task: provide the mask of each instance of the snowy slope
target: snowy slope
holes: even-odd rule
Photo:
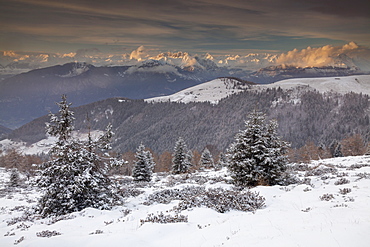
[[[276,82],[271,84],[257,86],[260,88],[276,88],[289,89],[302,86],[308,86],[317,90],[320,92],[327,92],[331,91],[343,94],[350,92],[361,93],[370,95],[370,75],[355,75],[357,76],[335,77],[309,78],[303,78],[289,79]]]
[[[338,246],[367,247],[370,241],[370,216],[369,212],[370,198],[370,156],[356,156],[315,161],[308,165],[300,165],[298,175],[302,182],[284,187],[280,186],[259,186],[252,189],[266,198],[265,207],[253,212],[231,211],[222,214],[208,208],[193,208],[189,210],[183,210],[180,214],[188,216],[188,222],[163,224],[157,223],[146,223],[141,225],[140,220],[146,218],[148,214],[161,212],[172,215],[171,209],[178,204],[178,200],[165,204],[156,203],[148,206],[143,204],[149,194],[164,189],[179,188],[189,185],[199,186],[191,177],[216,178],[225,178],[226,170],[205,172],[193,174],[183,183],[173,183],[181,180],[179,176],[156,175],[151,185],[137,188],[145,193],[135,197],[129,197],[123,206],[107,211],[89,208],[62,218],[33,219],[32,221],[17,219],[28,206],[34,205],[40,194],[33,189],[20,189],[16,191],[4,193],[5,184],[9,177],[9,173],[0,168],[0,187],[1,191],[0,202],[0,246],[13,246],[18,242],[18,246],[50,246],[59,247],[129,246],[165,247],[182,246],[246,246],[263,247],[267,246],[286,247]],[[230,187],[231,185],[221,181],[215,183],[210,180],[202,186],[211,187]],[[40,236],[43,231],[55,232],[61,235],[46,237]]]
[[[355,75],[357,76],[335,77],[305,78],[289,79],[270,84],[266,84],[237,86],[231,84],[222,79],[217,79],[207,82],[198,85],[181,91],[171,95],[146,99],[147,102],[180,102],[184,103],[195,102],[209,102],[216,105],[221,99],[228,97],[227,96],[241,92],[245,90],[262,90],[268,88],[281,88],[285,90],[301,87],[309,87],[319,91],[320,92],[328,92],[330,91],[342,94],[350,92],[361,93],[370,95],[370,75]]]
[[[213,104],[217,104],[222,98],[225,98],[230,95],[244,91],[246,89],[252,86],[248,84],[243,85],[239,82],[235,80],[226,80],[221,78],[206,82],[198,85],[181,91],[171,95],[146,99],[147,102],[180,102],[184,103],[195,102],[209,102]]]

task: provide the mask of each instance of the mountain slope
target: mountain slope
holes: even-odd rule
[[[171,151],[179,136],[184,137],[190,149],[203,150],[206,145],[212,145],[219,150],[225,150],[231,142],[238,130],[242,129],[246,117],[254,108],[266,113],[268,117],[277,119],[279,124],[279,134],[294,147],[300,147],[306,144],[307,140],[311,140],[317,144],[328,146],[335,140],[341,140],[355,133],[361,134],[365,141],[370,141],[370,96],[352,93],[342,95],[337,93],[323,94],[307,87],[300,87],[286,90],[279,88],[269,88],[243,91],[220,100],[217,105],[209,102],[191,102],[187,103],[163,102],[153,103],[142,100],[132,100],[121,98],[113,98],[74,108],[76,119],[76,130],[87,131],[86,113],[91,120],[91,126],[93,130],[103,130],[109,123],[113,124],[115,135],[113,146],[115,151],[119,152],[134,151],[141,142],[156,152]],[[33,143],[45,138],[44,123],[50,120],[45,115],[13,131],[8,137],[14,140],[20,140]]]
[[[56,110],[55,102],[59,100],[61,94],[67,94],[70,100],[77,106],[112,97],[126,97],[134,99],[138,99],[171,94],[178,91],[215,78],[222,75],[228,74],[228,70],[209,67],[205,67],[201,69],[197,67],[187,68],[183,68],[168,64],[164,62],[153,60],[148,60],[134,66],[97,67],[83,63],[71,63],[60,66],[56,66],[43,69],[35,70],[6,79],[0,82],[0,124],[9,127],[15,128],[45,114],[50,110]]]

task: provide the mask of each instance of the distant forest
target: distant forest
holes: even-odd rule
[[[263,91],[248,90],[221,100],[216,106],[209,103],[175,103],[171,102],[155,103],[148,103],[142,100],[134,100],[119,98],[113,98],[74,108],[76,120],[75,125],[78,130],[87,131],[89,125],[93,129],[102,130],[111,122],[115,133],[113,147],[115,152],[122,153],[135,150],[142,143],[156,153],[171,152],[177,139],[183,137],[189,148],[201,152],[206,146],[213,150],[225,151],[238,131],[244,128],[244,119],[254,108],[267,114],[268,119],[277,119],[279,125],[278,133],[286,141],[290,142],[292,148],[299,148],[310,142],[322,147],[328,147],[335,141],[339,141],[356,134],[360,135],[365,142],[370,142],[370,103],[368,95],[350,93],[343,95],[332,93],[323,94],[307,87],[302,87],[287,91],[280,89],[267,89]],[[9,137],[16,140],[22,140],[31,143],[39,140],[45,137],[45,122],[49,121],[49,117],[45,116],[33,121],[12,132]]]

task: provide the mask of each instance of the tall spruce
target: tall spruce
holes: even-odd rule
[[[266,122],[265,115],[257,111],[253,111],[245,122],[245,129],[240,131],[235,138],[235,142],[230,145],[227,155],[228,159],[228,169],[235,185],[240,187],[251,186],[255,186],[260,184],[273,185],[281,183],[283,179],[287,161],[285,155],[287,144],[279,139],[276,132],[277,124],[274,120],[267,124]]]
[[[174,150],[172,162],[173,163],[172,168],[172,172],[175,174],[187,173],[191,165],[191,160],[192,158],[190,153],[185,142],[182,137],[181,138],[180,136],[175,145]]]
[[[155,165],[151,152],[145,150],[145,146],[141,143],[138,148],[135,156],[136,158],[135,164],[133,169],[133,173],[132,175],[134,179],[134,181],[138,182],[141,181],[146,182],[150,182],[152,177],[153,169]]]
[[[105,148],[109,146],[107,138],[112,136],[110,129],[103,135],[94,142],[90,135],[88,141],[81,141],[72,137],[74,115],[70,108],[71,103],[67,103],[66,96],[63,94],[61,102],[56,104],[60,107],[59,116],[50,113],[50,123],[46,123],[46,130],[48,134],[58,139],[49,152],[50,160],[42,164],[40,168],[40,177],[37,182],[38,186],[43,188],[43,195],[39,201],[38,206],[40,214],[44,217],[54,215],[62,215],[68,213],[79,211],[85,208],[90,207],[101,209],[109,209],[118,199],[114,192],[110,179],[107,175],[108,163],[110,159],[101,157],[97,152],[98,149]]]

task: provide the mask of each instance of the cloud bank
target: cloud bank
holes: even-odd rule
[[[299,50],[295,49],[286,53],[279,55],[277,61],[276,59],[276,64],[288,65],[292,65],[298,67],[310,67],[333,66],[341,67],[354,66],[359,67],[364,70],[369,70],[370,62],[370,50],[367,48],[358,46],[355,42],[350,42],[342,46],[337,46],[327,45],[322,47],[314,48],[308,47],[305,49]]]
[[[98,66],[123,65],[139,65],[148,60],[158,60],[163,70],[165,65],[167,66],[166,71],[172,70],[171,66],[177,66],[182,68],[194,66],[203,67],[198,62],[197,57],[214,62],[217,66],[242,69],[250,71],[256,70],[273,65],[290,65],[298,67],[318,67],[325,66],[348,67],[356,67],[364,71],[370,71],[370,49],[366,47],[358,45],[354,42],[350,42],[341,46],[326,45],[321,47],[308,47],[304,49],[294,49],[285,53],[277,54],[259,53],[253,53],[245,55],[215,55],[206,53],[196,54],[190,54],[187,52],[172,52],[158,53],[158,51],[141,46],[127,53],[119,53],[111,54],[102,52],[97,48],[80,49],[75,52],[63,53],[31,53],[8,51],[4,51],[0,53],[0,64],[3,66],[30,69],[39,68],[72,62],[84,62]]]

